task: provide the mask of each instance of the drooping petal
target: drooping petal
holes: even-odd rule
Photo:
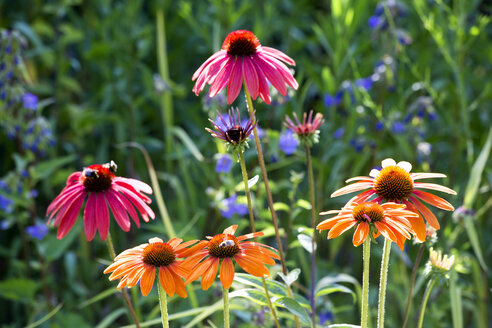
[[[96,221],[98,230],[102,240],[106,240],[106,238],[109,232],[109,213],[104,194],[101,192],[96,193],[96,194],[95,206],[96,212]]]
[[[211,265],[212,264],[212,260],[213,259],[209,258],[200,263],[195,267],[194,267],[192,272],[191,273],[187,278],[185,282],[185,285],[197,279],[205,273]]]
[[[229,57],[227,61],[224,66],[218,74],[212,84],[210,88],[209,95],[210,97],[214,97],[216,95],[225,88],[229,81],[232,69],[234,65],[233,65],[236,60],[234,57],[230,56]]]
[[[153,192],[151,187],[147,184],[141,181],[135,179],[122,177],[115,177],[114,176],[113,181],[121,181],[129,185],[130,185],[138,191],[143,192],[147,194],[152,194]]]
[[[81,207],[85,199],[86,193],[87,192],[83,191],[73,199],[72,203],[69,209],[64,214],[60,219],[60,224],[57,233],[57,238],[62,239],[70,230],[73,226],[76,220],[79,213]]]
[[[418,241],[423,242],[425,241],[426,237],[426,228],[425,223],[423,218],[413,204],[407,201],[402,202],[406,205],[409,210],[419,214],[419,216],[414,218],[410,218],[408,219],[412,227],[412,229],[415,234]]]
[[[362,244],[366,239],[369,233],[369,226],[367,222],[363,222],[359,223],[354,233],[353,240],[353,245],[357,247],[358,246]]]
[[[337,237],[354,226],[357,222],[355,219],[347,219],[345,220],[341,220],[334,225],[331,229],[328,234],[328,239],[336,238]]]
[[[192,81],[193,81],[198,77],[205,67],[209,65],[212,61],[216,60],[217,58],[225,56],[227,53],[226,51],[222,50],[220,50],[207,59],[195,72],[192,77]]]
[[[121,229],[125,231],[129,231],[130,229],[130,221],[126,212],[122,205],[118,199],[115,194],[116,192],[112,190],[108,190],[105,194],[105,196],[111,209],[113,215],[118,224],[121,228]]]
[[[446,178],[446,176],[445,174],[437,173],[410,173],[411,178],[414,180],[420,179],[437,178]]]
[[[375,185],[374,184],[373,182],[357,182],[350,185],[348,185],[339,189],[333,193],[332,192],[331,198],[350,193],[366,189],[371,188]]]
[[[414,184],[414,188],[421,189],[419,188],[435,190],[443,192],[450,194],[456,195],[457,193],[453,190],[447,187],[436,184],[430,183],[415,182]]]
[[[271,99],[269,86],[265,75],[262,71],[258,64],[255,62],[254,57],[252,61],[252,62],[255,67],[256,73],[257,71],[259,86],[259,95],[262,100],[267,104],[271,104]]]
[[[227,104],[230,105],[237,97],[241,89],[242,84],[243,80],[243,65],[242,60],[239,56],[235,62],[233,67],[231,73],[229,80],[227,92]]]
[[[146,268],[140,280],[140,285],[141,291],[143,296],[147,296],[150,292],[153,286],[155,275],[155,267],[153,266],[148,266],[150,267]]]
[[[409,197],[410,200],[420,212],[425,219],[429,224],[430,225],[437,230],[441,229],[440,228],[440,225],[437,219],[430,209],[429,209],[416,198],[412,197]]]
[[[233,262],[230,258],[226,257],[227,258],[224,258],[221,265],[220,274],[220,280],[222,284],[225,289],[229,289],[232,284],[235,275]]]
[[[179,296],[183,298],[187,298],[187,294],[183,280],[176,275],[173,274],[172,276],[173,276],[175,287],[175,291]]]
[[[259,277],[265,277],[269,275],[269,271],[263,264],[259,263],[253,259],[251,259],[244,255],[244,254],[239,253],[234,256],[234,259],[241,268],[250,274]]]
[[[212,258],[210,265],[208,269],[203,275],[201,281],[201,285],[203,290],[208,290],[213,283],[217,274],[219,263],[219,258]]]
[[[163,288],[170,297],[174,296],[175,290],[175,281],[171,272],[165,266],[161,266],[159,269],[159,280]]]
[[[89,195],[84,211],[84,228],[87,240],[90,241],[94,238],[97,229],[96,216],[96,199],[98,192],[93,192],[89,194]]]
[[[262,46],[260,50],[279,59],[283,61],[292,66],[294,66],[296,65],[295,61],[284,53],[274,48]]]
[[[275,58],[274,57],[267,54],[260,54],[259,56],[265,60],[266,61],[273,65],[283,78],[284,81],[291,87],[296,90],[297,90],[299,85],[288,68],[283,63],[279,61]]]
[[[243,59],[243,67],[244,79],[249,92],[253,100],[257,98],[259,91],[259,85],[258,76],[249,56],[244,56]]]
[[[280,94],[286,96],[287,90],[282,76],[275,67],[275,66],[263,58],[256,56],[255,61],[263,72],[267,78],[270,83],[277,89]]]
[[[413,195],[428,203],[441,209],[449,211],[453,211],[454,207],[448,202],[440,197],[437,196],[423,191],[417,190],[413,190]]]

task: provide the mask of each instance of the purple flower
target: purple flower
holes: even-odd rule
[[[42,224],[36,224],[38,225],[29,226],[25,228],[25,232],[33,238],[35,238],[39,240],[41,240],[46,236],[48,232],[48,228],[46,225]]]
[[[385,20],[384,17],[378,15],[374,15],[370,17],[368,21],[368,26],[373,30],[378,28],[383,25]]]
[[[339,91],[333,96],[329,94],[325,94],[324,99],[324,105],[328,107],[335,106],[339,105],[343,95],[343,90]]]
[[[295,138],[294,134],[291,130],[287,130],[286,132],[279,136],[279,147],[286,155],[290,155],[294,153],[296,151],[297,147],[299,144],[299,140]]]
[[[404,133],[405,128],[403,123],[399,121],[396,121],[392,124],[391,129],[395,134],[400,134]]]
[[[220,209],[221,214],[226,218],[231,218],[236,214],[240,216],[244,216],[248,213],[248,209],[247,205],[237,203],[237,195],[235,194],[230,197],[223,200],[222,201],[221,206],[222,204],[222,209]]]
[[[344,129],[345,128],[341,127],[339,128],[334,132],[333,137],[336,139],[340,139],[344,134]]]
[[[217,158],[215,171],[218,173],[222,172],[226,173],[230,172],[233,163],[231,158],[230,157],[230,156],[223,154],[224,155],[219,155],[221,156]]]
[[[367,91],[369,91],[372,87],[373,81],[371,75],[370,77],[362,78],[356,80],[355,83],[357,87],[361,87]]]
[[[384,123],[380,121],[378,121],[375,126],[375,128],[378,132],[379,131],[383,130],[384,127]]]
[[[38,101],[38,97],[32,93],[26,92],[22,97],[24,107],[28,109],[35,110],[37,109]]]
[[[13,202],[11,199],[4,196],[0,194],[0,210],[1,210],[6,213],[9,214],[13,212]]]
[[[328,310],[328,311],[319,313],[319,317],[320,325],[324,325],[325,323],[333,321],[333,314],[332,312]]]

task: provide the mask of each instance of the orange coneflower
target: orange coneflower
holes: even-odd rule
[[[454,207],[448,202],[440,197],[419,189],[428,189],[440,191],[456,195],[455,191],[451,189],[437,184],[417,182],[414,180],[432,178],[443,178],[447,176],[440,173],[410,173],[412,166],[409,162],[402,161],[397,164],[393,159],[389,158],[382,161],[382,169],[378,170],[374,169],[370,172],[369,177],[363,176],[356,177],[346,180],[346,182],[359,181],[344,187],[334,192],[331,196],[334,197],[362,190],[369,189],[351,199],[351,201],[359,202],[363,202],[369,199],[372,195],[377,195],[376,202],[387,201],[401,203],[405,204],[409,210],[419,214],[419,216],[410,220],[413,230],[420,241],[424,241],[426,236],[426,229],[423,217],[434,229],[439,229],[440,225],[435,216],[420,200],[422,200],[434,206],[444,210],[453,211]]]
[[[234,259],[239,266],[251,275],[261,277],[265,277],[269,276],[269,271],[264,264],[275,265],[274,259],[280,259],[274,248],[260,243],[245,240],[257,237],[262,236],[264,232],[257,232],[235,237],[234,234],[238,226],[234,225],[225,229],[222,233],[212,237],[208,237],[205,245],[202,250],[191,256],[186,259],[183,264],[186,268],[190,269],[191,273],[186,280],[185,284],[195,280],[202,276],[201,283],[203,290],[207,290],[212,284],[215,279],[221,259],[223,260],[220,268],[220,281],[225,289],[229,289],[235,276],[234,265],[231,259]]]
[[[328,239],[335,238],[351,228],[357,225],[353,238],[353,245],[357,247],[363,243],[369,235],[371,228],[373,229],[373,235],[375,238],[382,234],[386,238],[396,243],[402,250],[405,239],[410,239],[412,230],[409,220],[419,216],[416,213],[406,210],[404,204],[386,203],[381,205],[373,202],[366,202],[359,204],[356,202],[351,202],[340,210],[336,210],[321,212],[320,215],[331,214],[338,214],[334,217],[323,221],[316,226],[317,230],[330,230],[328,234]]]
[[[190,248],[186,248],[199,240],[194,240],[182,243],[182,239],[174,238],[165,243],[159,238],[151,238],[149,242],[124,251],[115,258],[115,262],[105,269],[104,274],[112,272],[109,278],[110,281],[120,278],[122,278],[117,287],[119,289],[126,287],[134,287],[140,280],[140,287],[141,291],[144,296],[148,295],[153,286],[157,268],[159,271],[159,279],[163,288],[169,296],[173,296],[175,292],[180,296],[185,298],[187,295],[182,278],[186,279],[190,272],[183,266],[183,262],[176,259],[186,257],[203,248],[202,242]]]

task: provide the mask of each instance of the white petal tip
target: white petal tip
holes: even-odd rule
[[[412,167],[411,163],[405,161],[401,161],[396,165],[398,166],[405,170],[406,172],[410,172],[412,168]]]
[[[369,174],[370,177],[375,178],[379,175],[380,171],[376,169],[372,169]]]
[[[384,168],[390,166],[395,166],[396,164],[395,160],[394,160],[391,158],[387,158],[382,161],[382,167]]]

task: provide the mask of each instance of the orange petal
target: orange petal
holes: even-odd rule
[[[143,296],[147,296],[150,292],[153,286],[155,275],[155,267],[153,266],[149,266],[144,272],[140,280],[140,285],[141,291]]]
[[[426,202],[434,206],[435,206],[444,210],[452,211],[455,209],[454,208],[450,203],[443,199],[433,194],[418,190],[413,190],[413,195],[414,195]]]
[[[327,219],[319,223],[315,228],[321,231],[331,229],[340,219],[339,215],[329,219]]]
[[[240,241],[257,237],[263,236],[265,234],[262,232],[254,232],[256,233],[252,233],[244,235],[237,237],[237,240]]]
[[[410,196],[409,198],[416,208],[420,211],[422,215],[431,226],[437,230],[441,229],[440,228],[439,222],[431,210],[430,210],[416,198]]]
[[[163,288],[170,297],[174,296],[175,291],[175,287],[174,280],[172,274],[165,266],[161,266],[159,270],[159,277],[160,283]]]
[[[245,246],[241,245],[241,249],[246,250],[254,249],[262,253],[262,254],[275,259],[280,260],[280,259],[279,255],[263,247],[257,246]]]
[[[397,239],[394,233],[391,229],[389,229],[387,225],[382,222],[376,222],[374,223],[379,232],[386,238],[392,241],[397,241]]]
[[[212,258],[207,258],[193,269],[191,273],[187,278],[185,282],[185,285],[197,279],[207,271],[211,264]]]
[[[329,231],[328,235],[328,239],[339,237],[338,236],[353,227],[357,222],[356,220],[352,219],[344,219],[346,220],[341,220],[333,226],[333,228]]]
[[[208,245],[208,241],[202,240],[204,241],[201,241],[197,244],[189,248],[181,248],[176,251],[176,256],[180,258],[190,257],[191,256],[196,254],[201,250]],[[182,243],[185,244],[187,243]]]
[[[256,260],[265,264],[274,265],[275,265],[275,261],[264,253],[261,252],[261,250],[253,249],[244,249],[240,252],[248,257],[252,258],[256,258]]]
[[[187,268],[182,265],[182,261],[175,261],[175,262],[168,266],[168,269],[172,271],[179,276],[185,279],[190,275],[191,271]]]
[[[235,275],[233,263],[231,259],[227,257],[222,262],[220,272],[220,280],[222,284],[225,289],[229,289],[232,284]]]
[[[128,287],[132,287],[136,285],[141,278],[146,269],[144,266],[139,266],[134,269],[126,275],[126,284]]]
[[[178,295],[183,298],[187,298],[187,294],[183,280],[178,276],[176,274],[172,274],[174,281],[175,286],[175,290]]]
[[[368,235],[369,231],[369,226],[367,222],[361,222],[357,227],[354,233],[353,240],[353,245],[357,247],[358,246],[364,242]]]
[[[234,256],[234,258],[240,267],[247,272],[252,275],[260,277],[265,277],[270,275],[269,271],[263,264],[256,262],[254,258],[250,258],[244,255],[244,254],[239,253]]]
[[[204,250],[200,252],[198,252],[190,256],[183,261],[181,263],[182,266],[188,269],[192,269],[203,259],[209,255],[209,254],[208,250]]]
[[[180,244],[183,240],[178,238],[173,238],[166,243],[170,245],[170,246],[174,248]]]
[[[371,188],[374,186],[374,182],[357,182],[339,189],[333,193],[332,192],[331,197],[335,197],[349,193],[350,193],[366,189]]]
[[[238,225],[233,225],[227,228],[222,232],[225,234],[229,234],[234,235],[237,229]]]
[[[426,238],[426,228],[424,220],[417,209],[416,209],[414,205],[407,201],[404,201],[404,204],[406,204],[408,209],[420,215],[417,217],[412,218],[408,218],[409,221],[412,227],[412,230],[416,236],[417,240],[421,242],[424,242]]]
[[[176,252],[193,244],[197,243],[200,240],[192,240],[182,243],[180,243],[180,244],[174,247],[174,251]]]
[[[440,191],[451,194],[456,195],[457,193],[453,190],[447,187],[436,184],[430,183],[425,183],[418,182],[414,183],[414,188],[421,188],[435,190]]]
[[[201,281],[201,285],[203,290],[208,290],[213,283],[217,274],[219,263],[219,258],[213,258],[210,266],[207,271],[203,274]]]

